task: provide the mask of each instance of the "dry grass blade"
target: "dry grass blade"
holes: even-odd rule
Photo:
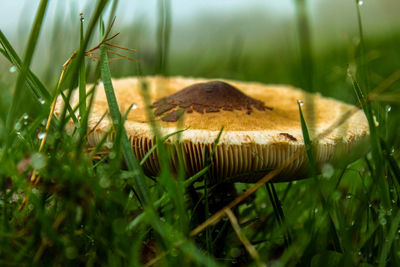
[[[122,58],[135,62],[137,62],[137,60],[131,58],[118,53],[113,51],[109,49],[106,51],[112,54],[116,55]]]
[[[235,232],[239,239],[242,243],[252,258],[257,261],[259,260],[259,255],[257,251],[254,247],[242,232],[239,225],[236,217],[231,210],[232,209],[226,209],[225,212],[228,217]],[[258,266],[266,266],[266,264],[264,263],[259,263]]]
[[[43,149],[47,139],[48,134],[52,120],[54,113],[57,100],[57,95],[56,95],[51,105],[51,107],[47,121],[43,138],[41,141],[39,148],[40,153]],[[59,92],[60,87],[64,79],[67,67],[75,56],[76,52],[75,51],[68,60],[64,63],[62,72],[61,73],[60,78],[57,85],[57,92]],[[37,172],[35,168],[32,173],[31,180],[32,182],[37,183],[38,183],[39,179],[35,179],[37,178]]]

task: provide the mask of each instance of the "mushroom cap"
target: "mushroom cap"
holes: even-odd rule
[[[176,77],[162,77],[157,76],[143,78],[147,83],[155,117],[163,135],[177,131],[179,116],[183,113],[183,132],[178,143],[177,136],[171,136],[166,143],[171,152],[172,167],[177,168],[177,155],[178,147],[183,147],[185,171],[188,176],[192,175],[204,168],[207,157],[222,127],[224,128],[212,161],[210,177],[214,182],[224,180],[230,177],[236,177],[234,181],[253,182],[269,171],[278,168],[294,153],[298,153],[298,157],[283,170],[273,181],[285,181],[304,178],[309,175],[309,165],[305,149],[297,101],[301,99],[304,103],[302,108],[312,140],[341,119],[343,115],[356,107],[333,99],[323,97],[319,94],[313,94],[288,86],[226,80],[216,82],[207,79]],[[153,133],[146,114],[146,109],[141,92],[141,79],[137,78],[113,79],[113,86],[122,115],[130,108],[125,127],[136,157],[141,160],[155,143]],[[326,162],[334,162],[345,154],[347,155],[363,142],[369,134],[368,123],[362,110],[356,110],[353,115],[322,138],[315,139],[314,146],[316,164],[319,168]],[[101,119],[108,107],[103,85],[98,85],[88,124],[89,129],[93,129],[88,136],[88,144],[95,147],[112,125],[111,117],[107,116]],[[160,169],[156,153],[152,153],[142,167],[148,175],[157,175]],[[79,99],[77,89],[71,96],[71,106],[76,106]],[[61,97],[58,98],[55,114],[60,114],[63,106]],[[74,126],[71,120],[67,125],[66,131],[72,132]],[[356,158],[348,158],[349,161]]]

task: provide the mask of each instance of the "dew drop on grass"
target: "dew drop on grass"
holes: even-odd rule
[[[358,0],[358,5],[361,6],[365,3],[364,2],[363,0]]]
[[[40,104],[43,104],[41,105],[45,104],[45,100],[43,99],[39,99]]]
[[[26,121],[29,117],[28,114],[25,113],[23,116],[23,117]]]
[[[103,82],[99,82],[98,84],[99,86],[103,86]]]
[[[379,219],[381,225],[386,225],[387,221],[385,217],[383,217]]]
[[[42,132],[38,134],[38,139],[41,140],[45,137],[45,133]]]
[[[131,109],[132,110],[137,108],[137,105],[136,104],[132,104]]]
[[[79,204],[76,208],[75,222],[78,223],[82,220],[82,216],[83,212],[82,208]]]
[[[13,73],[17,70],[16,66],[11,66],[9,69],[10,74],[11,73]]]
[[[69,260],[75,259],[78,255],[77,249],[75,247],[71,246],[70,246],[65,249],[66,258],[71,259]]]
[[[352,199],[352,195],[353,194],[349,193],[346,195],[346,199]]]
[[[38,153],[40,152],[32,154],[31,159],[31,163],[32,167],[38,170],[44,167],[46,167],[45,166],[47,162],[47,157],[42,153]]]
[[[302,100],[298,99],[297,102],[301,107],[302,105],[303,107],[304,103]]]
[[[332,165],[328,163],[322,166],[322,175],[323,177],[328,179],[332,177],[334,173],[334,169]]]
[[[17,122],[14,127],[15,130],[17,131],[21,130],[22,126],[21,123]]]
[[[379,122],[376,117],[377,116],[373,115],[373,120],[376,127],[378,127],[379,126]]]
[[[393,108],[389,105],[386,105],[386,112],[389,113],[392,109]]]
[[[109,187],[111,183],[110,179],[107,178],[109,177],[102,177],[99,181],[99,185],[103,188],[107,188]]]

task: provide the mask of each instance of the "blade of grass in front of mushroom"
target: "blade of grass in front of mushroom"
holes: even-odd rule
[[[300,80],[301,88],[309,92],[315,92],[314,79],[314,68],[313,59],[312,44],[311,31],[307,7],[307,0],[296,0],[296,10],[298,33],[300,53],[300,68],[299,73],[302,73]],[[315,136],[314,128],[315,120],[314,121],[315,114],[315,110],[314,97],[310,94],[306,94],[305,99],[304,99],[307,104],[306,114],[308,119],[308,124],[311,126],[310,131],[310,136]]]
[[[21,70],[18,75],[13,95],[6,119],[6,132],[11,133],[12,131],[16,116],[18,111],[19,101],[23,92],[24,87],[31,63],[35,50],[38,40],[46,10],[48,2],[47,0],[42,0],[37,11],[33,25],[31,30],[23,59],[21,63]],[[6,144],[5,142],[7,148],[11,143],[10,141],[12,140],[11,136],[7,135]]]
[[[154,144],[145,155],[140,162],[141,167],[142,166],[153,152],[157,149],[157,144]],[[178,130],[169,134],[165,135],[162,139],[161,143],[163,143],[169,138],[173,136],[183,132],[187,130],[188,129],[184,129],[182,130]]]
[[[80,121],[82,120],[86,113],[86,69],[85,58],[83,58],[81,63],[79,67],[79,113]],[[80,50],[83,51],[84,49],[83,44],[84,46],[84,31],[83,27],[84,19],[82,12],[80,15]],[[83,125],[82,124],[80,128],[81,136],[84,136],[87,128]]]
[[[178,217],[178,221],[179,225],[183,227],[183,232],[187,233],[188,222],[189,222],[185,206],[184,185],[182,180],[178,179],[179,180],[174,179],[171,174],[172,174],[170,166],[171,159],[170,156],[170,151],[167,150],[165,145],[163,141],[162,134],[159,126],[154,116],[151,106],[152,106],[148,84],[144,79],[141,83],[141,91],[146,111],[146,115],[150,124],[152,131],[154,137],[157,145],[156,149],[159,162],[160,166],[160,172],[158,181],[165,189],[160,188],[167,193],[174,204],[173,206],[177,211]]]
[[[351,74],[350,76],[352,79],[353,87],[356,94],[364,111],[366,117],[368,121],[370,132],[371,154],[374,161],[373,165],[370,169],[372,175],[377,182],[381,195],[382,195],[385,207],[390,207],[390,198],[388,193],[388,189],[386,181],[383,177],[383,164],[382,149],[380,145],[377,130],[372,112],[372,108],[370,104],[366,99],[358,83]]]
[[[273,183],[267,183],[266,185],[270,199],[273,204],[274,212],[279,224],[285,228],[285,234],[284,238],[286,247],[290,246],[291,241],[291,237],[289,229],[288,230],[287,225],[282,207],[281,201],[279,199],[277,194]]]
[[[361,106],[363,109],[369,125],[370,133],[371,153],[374,160],[374,169],[372,175],[377,182],[383,198],[383,203],[387,209],[391,204],[388,188],[386,181],[384,178],[383,159],[382,149],[379,141],[378,130],[375,124],[375,121],[371,103],[365,98],[365,93],[369,94],[369,78],[368,76],[369,72],[367,63],[365,59],[366,55],[366,49],[364,37],[360,5],[360,0],[355,0],[360,41],[359,46],[359,53],[358,60],[356,59],[358,69],[357,74],[358,79],[356,79],[351,75],[354,90],[359,98]]]
[[[68,92],[67,96],[63,101],[68,104],[72,93],[72,89],[74,88],[79,75],[79,70],[85,55],[85,51],[94,32],[95,27],[109,0],[98,0],[92,16],[87,28],[82,47],[78,52],[73,54],[70,59],[71,59],[70,64],[67,64],[65,72],[65,77],[60,80],[57,85],[55,92],[55,96],[62,92],[68,82]],[[61,136],[61,132],[62,133],[67,122],[66,118],[67,114],[67,110],[66,105],[60,114],[59,119],[58,136]],[[59,144],[59,142],[56,142],[54,151],[56,151]],[[72,113],[69,115],[73,116]]]
[[[135,189],[141,203],[146,206],[151,205],[150,200],[150,195],[148,191],[144,176],[140,167],[133,153],[131,145],[129,141],[126,133],[124,127],[122,127],[122,149],[125,160],[129,170],[136,173],[134,179],[135,185]],[[106,47],[103,43],[100,48],[101,60],[101,75],[109,107],[110,112],[113,122],[115,130],[120,128],[121,121],[121,116],[118,105],[113,88],[111,79],[111,75],[108,64],[108,58],[106,50]]]
[[[314,181],[314,185],[318,192],[323,208],[326,209],[329,221],[331,227],[330,228],[332,233],[335,246],[340,249],[339,235],[336,229],[332,218],[331,209],[328,205],[322,192],[320,187],[317,175],[317,167],[314,158],[315,153],[313,149],[313,144],[310,137],[305,119],[303,114],[302,109],[303,102],[299,101],[298,100],[298,104],[300,120],[306,152],[310,164],[311,172]]]

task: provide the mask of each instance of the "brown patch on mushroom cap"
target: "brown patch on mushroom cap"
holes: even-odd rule
[[[292,141],[297,141],[297,139],[293,136],[287,133],[280,133],[281,136],[283,136]]]
[[[156,116],[160,116],[174,108],[179,107],[190,113],[192,112],[192,109],[201,114],[206,113],[218,112],[221,110],[229,111],[247,109],[246,114],[250,115],[252,111],[252,107],[263,112],[267,109],[272,110],[272,108],[265,106],[263,102],[248,96],[228,83],[220,81],[212,81],[210,82],[193,84],[169,96],[160,99],[153,104],[153,108],[157,108],[154,113]],[[163,116],[161,120],[168,122],[176,122],[179,117],[177,112],[174,109],[173,111]]]

